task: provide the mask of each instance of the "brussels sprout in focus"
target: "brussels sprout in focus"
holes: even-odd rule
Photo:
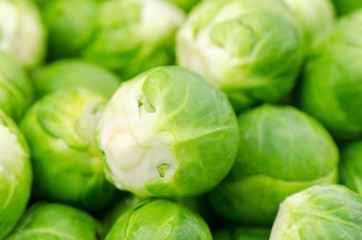
[[[214,240],[268,240],[269,238],[270,233],[270,229],[265,228],[245,227],[237,227],[239,228],[225,229],[217,231],[214,235]]]
[[[341,149],[341,161],[339,167],[340,179],[341,183],[345,185],[354,191],[355,191],[362,195],[362,141],[356,141],[358,142],[351,143]]]
[[[109,99],[118,88],[120,84],[120,80],[116,75],[101,67],[79,59],[67,59],[54,62],[35,71],[32,77],[34,85],[36,98],[40,98],[48,94],[57,90],[78,87],[82,87],[99,94],[108,99]]]
[[[0,239],[3,239],[12,229],[23,213],[24,211],[30,195],[32,180],[32,173],[29,158],[29,151],[28,146],[22,134],[14,122],[1,111],[0,112],[0,193]]]
[[[330,0],[283,0],[295,16],[303,28],[304,32],[304,35],[308,51],[312,50],[319,46],[328,35],[329,32],[333,29],[335,21],[335,15],[333,6]]]
[[[40,64],[45,55],[45,42],[46,38],[45,30],[38,10],[35,4],[29,0],[0,0],[0,50],[3,50],[15,56],[22,65],[28,68],[33,68]]]
[[[174,36],[176,29],[180,26],[184,19],[184,12],[173,4],[165,0],[111,0],[103,3],[98,13],[96,20],[94,33],[82,52],[83,57],[92,61],[103,65],[118,72],[125,80],[145,71],[157,66],[171,64],[174,62]]]
[[[62,58],[79,56],[83,47],[87,45],[92,36],[98,10],[102,4],[100,0],[50,0],[41,2],[42,13],[45,24],[48,29],[48,52],[48,58],[51,60]]]
[[[280,203],[288,196],[301,190],[317,184],[337,182],[338,176],[338,150],[329,133],[316,121],[304,113],[290,106],[283,107],[268,105],[263,105],[239,115],[240,141],[238,155],[231,171],[226,179],[211,192],[210,197],[211,203],[215,211],[223,217],[241,222],[260,224],[272,224]]]
[[[113,186],[106,181],[103,170],[103,160],[95,144],[94,134],[96,125],[101,114],[106,104],[106,100],[97,94],[81,89],[67,89],[69,90],[57,91],[43,98],[35,103],[29,110],[21,122],[21,128],[28,141],[32,154],[32,159],[34,174],[34,185],[33,192],[37,198],[67,203],[84,207],[91,210],[101,208],[107,205],[113,196],[114,190]]]
[[[151,200],[144,202],[129,210],[120,217],[106,236],[106,240],[116,240],[120,239],[139,240],[165,240],[169,239],[178,240],[188,240],[192,239],[205,240],[213,240],[209,229],[206,223],[199,216],[185,208],[171,201],[160,199],[158,200]]]
[[[92,240],[98,240],[103,239],[104,233],[103,227],[101,225],[98,221],[84,211],[66,205],[58,204],[37,203],[32,206],[29,209],[18,224],[12,234],[7,240],[40,240],[38,239],[46,240],[73,240],[77,239]]]
[[[177,58],[179,64],[198,72],[221,90],[227,94],[234,108],[238,111],[260,102],[274,102],[281,99],[291,91],[294,85],[302,63],[304,54],[303,30],[281,0],[220,0],[218,1],[204,1],[195,7],[177,34],[176,46]]]
[[[31,83],[22,67],[16,59],[12,56],[0,50],[0,107],[7,115],[11,117],[16,121],[20,120],[21,117],[26,110],[30,105],[33,99],[33,89]]]
[[[342,186],[334,185],[328,186],[314,186],[288,197],[281,205],[276,219],[273,225],[270,240],[315,240],[319,239],[334,240],[353,240],[362,239],[362,197],[346,188]]]
[[[300,101],[301,108],[324,124],[329,131],[338,139],[346,140],[355,138],[362,135],[362,50],[362,10],[340,19],[336,28],[321,48],[308,60],[303,73],[303,80],[301,84]]]
[[[206,192],[215,186],[225,177],[232,166],[237,152],[238,132],[236,117],[225,95],[209,84],[200,76],[184,68],[168,66],[156,68],[123,83],[109,102],[100,122],[98,132],[98,142],[101,149],[104,153],[107,167],[106,173],[111,181],[120,189],[129,191],[142,197],[153,196],[176,197],[184,197],[196,195]]]
[[[341,15],[346,14],[355,10],[362,9],[362,1],[358,0],[332,0],[336,8],[338,15]]]

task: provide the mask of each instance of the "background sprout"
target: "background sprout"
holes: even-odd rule
[[[335,15],[334,8],[330,0],[284,0],[284,1],[297,19],[301,25],[304,31],[304,36],[308,51],[310,51],[318,47],[325,39],[329,32],[333,29],[335,22]]]
[[[177,34],[176,46],[177,58],[179,64],[198,72],[220,89],[227,94],[234,108],[238,111],[260,102],[273,102],[279,100],[290,92],[294,85],[303,59],[304,51],[303,32],[300,26],[282,1],[276,0],[222,0],[220,1],[204,1],[194,8]]]
[[[33,99],[33,89],[30,81],[27,77],[19,62],[12,56],[0,50],[0,107],[8,116],[12,117],[15,121],[19,121],[21,117],[25,111],[30,105]]]
[[[341,153],[341,161],[339,166],[340,178],[341,183],[362,195],[362,141],[357,141],[347,145],[342,148]]]
[[[359,195],[342,186],[334,185],[328,186],[314,186],[288,197],[281,205],[276,219],[273,226],[270,240],[274,240],[321,239],[338,239],[353,240],[362,238],[362,197]]]
[[[129,210],[120,217],[106,236],[106,240],[126,239],[139,240],[143,239],[154,240],[167,240],[165,239],[182,240],[198,239],[203,240],[213,240],[209,229],[206,223],[198,215],[183,207],[171,201],[160,199],[158,200],[151,200],[144,202]]]
[[[169,0],[167,1],[171,2],[176,5],[183,9],[184,11],[188,12],[198,3],[199,3],[200,0]]]
[[[83,87],[99,94],[108,99],[111,97],[120,84],[120,79],[114,74],[100,66],[92,64],[80,59],[68,59],[66,60],[59,60],[36,70],[32,76],[32,78],[34,85],[36,97],[40,98],[50,93],[60,89],[79,87]]]
[[[255,227],[237,227],[235,228],[227,229],[223,229],[218,231],[213,235],[213,239],[216,240],[268,240],[269,238],[270,232],[271,230],[267,228]]]
[[[238,119],[240,132],[240,139],[238,155],[231,171],[226,179],[210,193],[211,203],[215,211],[223,217],[241,222],[261,224],[272,224],[280,203],[288,196],[301,190],[317,184],[336,182],[338,177],[338,150],[329,133],[316,121],[304,113],[290,106],[281,107],[269,105],[263,105],[240,115]]]
[[[362,9],[362,2],[357,0],[332,0],[336,8],[338,15],[341,15],[349,13],[355,10]]]
[[[46,38],[45,30],[38,10],[35,4],[29,0],[0,0],[0,49],[12,54],[19,60],[21,64],[28,68],[33,68],[40,64],[45,54],[45,42]]]
[[[103,65],[118,72],[125,80],[153,67],[174,63],[174,34],[176,30],[184,20],[184,12],[176,6],[164,0],[151,0],[147,1],[139,0],[111,0],[103,3],[100,9],[96,19],[94,34],[85,47],[82,56],[90,60]]]
[[[362,10],[350,15],[343,17],[338,23],[337,27],[330,36],[328,41],[309,59],[303,73],[300,95],[300,102],[301,108],[320,121],[337,139],[351,139],[362,135],[362,96],[361,92],[362,80],[362,51],[359,50],[362,48]]]
[[[84,207],[88,209],[98,209],[107,205],[113,196],[114,189],[112,185],[106,181],[103,171],[103,162],[98,150],[95,146],[94,134],[96,125],[101,114],[106,104],[106,100],[97,94],[81,89],[67,89],[69,90],[57,91],[37,101],[29,110],[21,122],[21,128],[28,141],[32,154],[32,159],[34,174],[34,184],[33,193],[38,198],[67,203]]]
[[[62,204],[57,204],[37,203],[30,207],[30,208],[22,218],[15,229],[12,234],[7,240],[26,240],[51,239],[72,240],[76,239],[99,240],[104,236],[104,229],[98,221],[84,211]]]
[[[105,154],[108,178],[120,189],[130,191],[142,197],[152,196],[181,197],[191,196],[207,192],[216,185],[226,176],[232,165],[236,156],[238,140],[237,125],[235,115],[225,95],[209,84],[200,76],[184,68],[171,66],[156,68],[138,76],[130,81],[124,82],[111,99],[103,115],[99,125],[98,134],[99,146]]]
[[[32,180],[32,173],[29,158],[29,149],[22,134],[12,120],[1,111],[0,112],[0,193],[0,239],[3,239],[12,229],[23,213],[24,211],[30,195]]]
[[[101,4],[100,0],[53,0],[49,1],[41,1],[42,14],[49,33],[48,46],[48,59],[53,60],[60,58],[79,56],[82,48],[87,45],[92,36],[98,10]]]

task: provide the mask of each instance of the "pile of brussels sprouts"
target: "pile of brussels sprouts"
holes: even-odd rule
[[[0,240],[73,240],[122,240],[252,240],[361,240],[362,234],[362,0],[187,0],[0,0]]]

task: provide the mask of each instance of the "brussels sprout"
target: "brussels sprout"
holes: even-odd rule
[[[246,223],[271,224],[277,212],[279,204],[289,195],[316,184],[336,182],[338,177],[338,150],[330,135],[319,123],[302,112],[290,106],[281,107],[269,105],[264,105],[239,115],[238,119],[240,132],[239,152],[234,165],[229,175],[210,195],[211,203],[215,211],[226,218]]]
[[[169,0],[167,1],[171,2],[176,5],[183,9],[184,11],[188,12],[201,0]]]
[[[45,55],[45,30],[40,15],[36,6],[31,0],[0,0],[0,49],[1,49],[14,55],[19,60],[21,64],[28,68],[33,68],[40,63]]]
[[[43,18],[49,32],[49,36],[48,47],[49,51],[48,58],[52,60],[67,57],[74,57],[80,55],[81,50],[89,41],[92,36],[95,23],[96,15],[101,3],[99,0],[54,0],[41,2]]]
[[[362,1],[358,0],[332,0],[334,4],[339,15],[347,14],[348,13],[358,9],[362,9]]]
[[[105,2],[102,6],[96,20],[94,33],[84,50],[82,55],[87,59],[106,66],[118,72],[125,79],[132,77],[139,73],[157,66],[169,64],[173,63],[174,34],[179,25],[184,21],[184,12],[174,5],[164,0],[151,0],[147,1],[139,0],[111,0]]]
[[[78,205],[90,209],[98,209],[108,204],[112,197],[114,192],[113,186],[106,181],[103,171],[103,161],[95,145],[95,141],[94,137],[95,127],[107,101],[100,96],[82,89],[67,89],[69,90],[57,91],[41,99],[32,106],[21,121],[21,129],[28,140],[32,155],[32,160],[34,172],[34,193],[38,198]]]
[[[186,21],[177,34],[177,59],[180,65],[187,67],[200,73],[216,86],[226,93],[234,107],[238,111],[259,102],[273,102],[279,100],[290,92],[294,85],[303,59],[304,51],[303,33],[300,26],[282,1],[276,0],[221,0],[219,1],[205,1],[201,3],[191,12]]]
[[[331,30],[333,29],[335,21],[335,12],[330,0],[284,0],[288,7],[296,17],[303,28],[305,37],[306,44],[309,51],[313,50],[321,44]]]
[[[33,81],[35,89],[35,93],[38,98],[60,89],[79,87],[83,87],[100,94],[107,99],[111,97],[120,84],[120,80],[116,75],[101,67],[79,59],[70,59],[66,60],[61,60],[50,64],[37,70],[33,75]]]
[[[264,228],[259,227],[259,228],[252,227],[246,228],[248,227],[240,227],[236,228],[230,229],[225,229],[217,231],[214,235],[214,240],[268,240],[269,238],[270,233],[270,229]]]
[[[16,121],[20,120],[21,117],[25,111],[30,105],[33,99],[33,91],[31,83],[21,66],[15,58],[7,53],[0,50],[0,107],[5,113],[11,117]]]
[[[78,209],[66,205],[58,204],[37,203],[30,207],[30,208],[22,218],[10,237],[6,240],[37,240],[41,239],[54,240],[70,240],[79,239],[94,240],[103,239],[104,232],[103,228],[99,222],[87,213]]]
[[[168,239],[179,240],[188,240],[192,239],[205,240],[212,240],[212,237],[209,228],[202,218],[183,207],[171,201],[160,199],[146,201],[135,207],[129,210],[120,217],[106,236],[106,240],[126,239],[133,240],[164,240]]]
[[[183,197],[204,193],[219,183],[226,175],[232,166],[237,152],[238,137],[236,117],[225,95],[209,84],[200,76],[184,68],[168,66],[153,69],[129,81],[123,83],[109,102],[100,122],[98,132],[98,143],[105,155],[107,167],[105,172],[113,183],[120,189],[127,190],[142,197],[152,196]]]
[[[362,50],[362,10],[351,15],[346,16],[339,21],[338,25],[331,35],[329,39],[312,58],[309,59],[303,74],[303,80],[301,86],[300,100],[301,108],[324,124],[329,131],[338,139],[351,139],[362,135]]]
[[[319,239],[332,240],[353,240],[362,239],[362,197],[342,186],[334,185],[328,186],[314,186],[288,197],[281,205],[272,229],[270,240],[315,240]]]
[[[23,213],[24,211],[30,195],[32,179],[32,173],[29,158],[29,149],[22,134],[12,120],[1,111],[0,112],[0,193],[0,239],[3,239],[12,229]]]
[[[339,169],[340,175],[340,179],[343,184],[362,195],[362,141],[358,141],[345,146],[341,151],[341,160]]]

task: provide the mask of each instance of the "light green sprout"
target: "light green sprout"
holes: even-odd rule
[[[226,179],[211,192],[210,197],[211,203],[215,211],[223,217],[245,223],[266,224],[272,224],[278,209],[279,204],[288,196],[301,190],[317,184],[338,182],[338,150],[332,138],[320,123],[299,110],[289,106],[274,106],[266,104],[241,114],[238,118],[239,122],[240,138],[238,156],[230,173]]]
[[[169,200],[160,199],[158,200],[148,200],[130,209],[120,217],[106,236],[106,240],[116,240],[120,239],[139,240],[166,240],[170,239],[177,240],[212,240],[211,232],[206,224],[201,217],[187,209]]]
[[[302,63],[304,54],[304,41],[302,28],[283,2],[278,0],[220,0],[218,1],[203,1],[194,8],[177,34],[176,43],[177,60],[180,65],[195,70],[228,95],[229,99],[237,112],[259,102],[274,102],[281,99],[290,92],[294,85]]]
[[[84,207],[88,209],[98,209],[107,205],[113,196],[114,189],[112,185],[106,181],[103,170],[103,161],[95,144],[94,134],[96,125],[106,104],[106,100],[101,96],[83,89],[66,89],[68,90],[57,91],[37,101],[29,110],[21,122],[21,129],[28,140],[32,155],[32,160],[34,172],[34,187],[33,192],[38,198],[67,203]]]
[[[362,196],[359,195],[342,186],[334,185],[328,186],[314,186],[288,197],[280,206],[277,217],[273,225],[270,240],[317,240],[321,239],[326,240],[353,240],[362,239]]]
[[[230,169],[236,156],[238,140],[238,130],[235,114],[225,95],[209,84],[200,76],[184,68],[171,66],[156,68],[138,76],[130,81],[124,82],[111,99],[100,121],[98,132],[98,139],[99,145],[105,155],[107,168],[106,172],[110,180],[120,189],[130,191],[142,197],[153,196],[182,197],[197,195],[208,191],[219,183],[226,175]]]
[[[1,111],[0,112],[0,190],[0,239],[3,239],[12,229],[20,218],[24,211],[30,196],[32,181],[32,173],[29,158],[29,151],[28,146],[22,134],[14,122]]]
[[[77,239],[82,240],[102,240],[104,235],[104,230],[100,223],[86,212],[66,205],[58,204],[37,203],[32,206],[29,209],[22,218],[13,232],[6,240],[40,240],[38,239],[47,240],[73,240]]]
[[[28,68],[33,68],[40,64],[44,57],[46,48],[45,47],[46,33],[38,10],[35,4],[29,0],[0,0],[0,49],[13,54],[20,62],[24,66]]]

